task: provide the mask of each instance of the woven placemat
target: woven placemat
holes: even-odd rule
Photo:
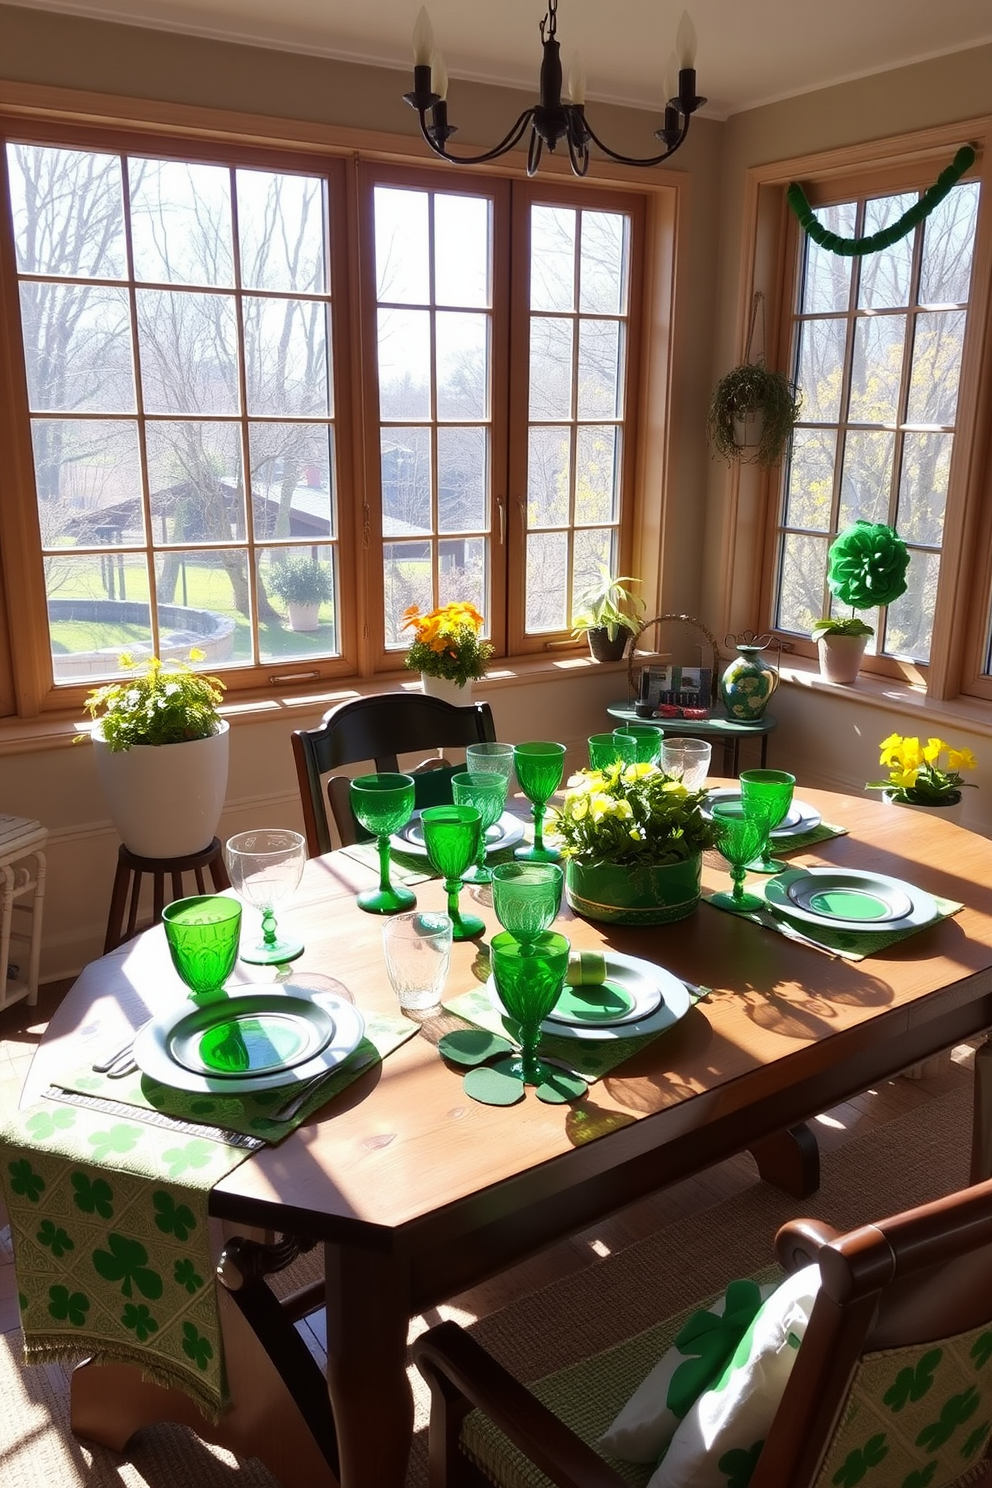
[[[703,900],[712,907],[750,921],[756,925],[776,932],[789,939],[799,941],[826,954],[856,961],[878,954],[893,945],[899,944],[935,924],[960,912],[963,907],[962,903],[933,896],[938,910],[937,917],[927,924],[900,931],[856,931],[830,930],[804,922],[801,927],[776,913],[765,900],[765,908],[753,911],[730,910],[723,904],[712,903],[713,890],[703,889]],[[747,885],[747,892],[756,894],[765,899],[763,883],[751,880]]]

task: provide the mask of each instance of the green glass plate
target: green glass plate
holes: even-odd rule
[[[911,884],[885,875],[858,870],[842,870],[830,868],[797,868],[785,871],[768,880],[764,886],[767,903],[779,914],[814,925],[841,930],[891,932],[918,928],[938,918],[938,908],[932,896]]]

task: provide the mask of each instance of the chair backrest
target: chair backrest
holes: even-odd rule
[[[377,771],[397,771],[399,754],[468,746],[474,742],[496,742],[495,723],[488,703],[477,703],[463,709],[433,697],[404,693],[383,693],[351,700],[330,709],[316,729],[295,731],[292,737],[309,855],[314,856],[331,851],[332,845],[320,777],[361,761],[372,761]]]

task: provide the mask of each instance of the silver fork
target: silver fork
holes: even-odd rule
[[[330,1069],[321,1071],[301,1084],[290,1098],[270,1113],[270,1118],[276,1121],[286,1121],[292,1119],[307,1103],[318,1087],[346,1068],[355,1074],[378,1058],[376,1050],[371,1050],[352,1062],[347,1061]]]
[[[131,1062],[136,1032],[130,1036],[127,1042],[123,1045],[110,1056],[102,1060],[92,1062],[92,1072],[109,1075],[120,1062]]]

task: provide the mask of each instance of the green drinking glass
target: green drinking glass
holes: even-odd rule
[[[494,909],[501,926],[521,943],[526,955],[528,947],[552,925],[560,910],[563,888],[564,874],[560,864],[545,862],[515,862],[496,866],[492,871]]]
[[[761,851],[767,840],[768,818],[762,806],[749,805],[739,800],[715,801],[711,809],[712,821],[718,832],[717,847],[729,864],[733,886],[732,892],[721,891],[712,896],[712,902],[722,908],[737,911],[757,910],[764,906],[764,901],[756,895],[744,892],[743,885],[748,866]]]
[[[767,816],[769,833],[775,829],[786,817],[792,802],[796,776],[784,771],[765,769],[754,769],[742,771],[739,780],[742,803],[764,806]],[[785,869],[788,863],[770,856],[771,846],[770,837],[766,837],[765,843],[751,866],[753,872],[776,873]]]
[[[223,984],[233,970],[238,954],[242,909],[237,899],[222,896],[195,896],[177,900],[165,907],[162,913],[164,929],[173,965],[190,992],[193,1003],[204,1004],[224,999]]]
[[[426,850],[432,867],[443,879],[448,898],[447,911],[452,921],[452,937],[456,942],[477,937],[485,931],[484,920],[472,915],[460,915],[458,900],[463,875],[476,858],[481,832],[481,814],[475,806],[453,804],[426,808],[420,813]]]
[[[507,781],[501,773],[458,772],[451,777],[454,804],[473,806],[480,812],[480,827],[479,844],[474,864],[463,876],[463,881],[473,883],[489,883],[493,874],[486,864],[487,839],[486,834],[500,818],[505,807],[507,791]]]
[[[525,845],[515,849],[514,858],[532,861],[559,861],[560,854],[558,850],[544,845],[543,828],[548,802],[561,783],[564,769],[565,745],[548,742],[530,742],[515,746],[514,755],[518,782],[523,793],[531,803],[534,826],[534,845]]]
[[[355,778],[350,784],[350,805],[356,821],[376,836],[380,867],[379,888],[362,891],[357,897],[358,906],[369,913],[388,914],[411,909],[416,905],[416,896],[405,886],[393,885],[390,878],[390,837],[407,824],[413,814],[415,795],[415,782],[411,776],[391,771]]]
[[[657,764],[660,755],[664,732],[659,726],[648,724],[624,724],[613,730],[615,734],[622,737],[629,737],[635,739],[635,762]]]
[[[637,742],[633,736],[612,732],[594,734],[587,739],[590,765],[594,770],[603,770],[619,761],[626,764],[637,762]]]
[[[543,1085],[561,1079],[561,1070],[546,1064],[538,1058],[537,1052],[541,1036],[541,1024],[558,1001],[564,986],[569,962],[570,942],[565,936],[555,932],[544,932],[526,947],[513,935],[505,931],[493,936],[490,951],[492,971],[497,993],[507,1013],[517,1023],[521,1047],[520,1054],[498,1062],[496,1067],[502,1073],[511,1075],[530,1085]],[[584,1086],[576,1094],[585,1094]]]

